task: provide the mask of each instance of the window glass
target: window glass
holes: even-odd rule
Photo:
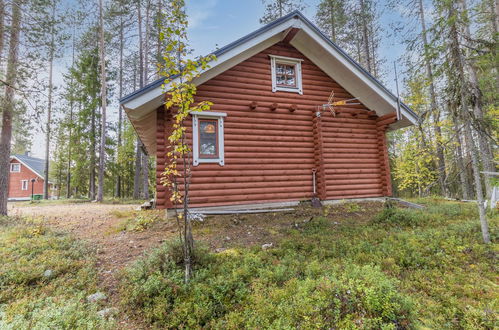
[[[281,86],[292,87],[296,87],[295,67],[294,65],[290,65],[278,63],[276,63],[276,84]]]
[[[200,158],[218,158],[218,132],[217,128],[218,120],[203,119],[199,119],[199,154]]]
[[[23,180],[22,183],[22,190],[28,190],[28,180]]]
[[[20,164],[16,163],[12,163],[14,164],[11,164],[11,172],[20,172]]]

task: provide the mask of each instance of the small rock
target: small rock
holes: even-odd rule
[[[49,278],[53,276],[54,274],[53,270],[49,269],[47,269],[43,274],[43,276]]]
[[[273,247],[273,243],[266,243],[268,244],[263,244],[262,247],[263,250],[265,250],[269,249]]]
[[[104,293],[100,292],[97,292],[88,296],[87,297],[87,301],[93,303],[93,302],[97,302],[102,300],[106,300],[107,298],[107,297]]]
[[[219,248],[215,249],[216,254],[217,253],[220,253],[226,250],[225,248]]]
[[[225,239],[226,241],[230,241],[228,240],[232,239],[228,236],[226,236]]]
[[[117,314],[118,310],[116,308],[112,307],[110,308],[106,308],[101,310],[97,312],[97,315],[103,318],[107,318],[111,317],[116,314]]]

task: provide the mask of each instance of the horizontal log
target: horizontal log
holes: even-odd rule
[[[195,174],[193,175],[200,175],[196,172],[219,170],[221,169],[229,171],[258,170],[267,170],[290,169],[311,169],[311,164],[304,163],[294,164],[287,164],[283,163],[279,164],[230,164],[230,162],[223,167],[218,164],[212,163],[202,163],[197,166],[193,166],[192,170]]]
[[[258,201],[263,202],[270,202],[278,200],[286,199],[291,200],[302,200],[310,199],[310,193],[306,193],[300,192],[291,193],[287,192],[288,193],[280,193],[246,194],[242,194],[229,196],[193,197],[190,199],[193,205],[200,204],[208,204],[220,202],[227,204],[230,202],[252,202]],[[246,203],[239,203],[244,204]]]
[[[344,137],[338,138],[324,137],[322,138],[323,144],[324,142],[326,147],[330,144],[338,145],[341,144],[357,144],[366,146],[370,146],[377,147],[378,143],[377,139],[354,138]]]
[[[361,154],[376,154],[377,156],[378,152],[379,152],[377,148],[344,148],[335,146],[333,147],[329,147],[324,149],[324,154],[327,155],[333,155],[339,153]]]
[[[380,165],[377,163],[369,163],[359,162],[355,163],[349,162],[351,163],[328,163],[324,164],[324,168],[326,171],[332,169],[332,170],[337,169],[339,170],[344,169],[352,169],[350,170],[359,169],[374,169],[379,170]]]
[[[237,141],[248,141],[269,141],[282,142],[286,142],[290,144],[294,143],[301,142],[313,143],[313,139],[312,136],[289,136],[283,135],[279,136],[259,135],[237,134],[230,134],[230,140]]]
[[[315,163],[313,157],[301,158],[289,158],[287,157],[275,158],[271,156],[267,157],[256,158],[251,156],[249,157],[242,157],[238,158],[230,157],[225,157],[225,161],[228,167],[236,164],[307,164],[311,165]]]
[[[342,168],[340,169],[325,169],[325,172],[326,176],[330,174],[357,174],[374,173],[378,173],[378,175],[380,170],[379,168],[365,169],[350,169]]]
[[[311,148],[291,147],[293,146],[287,147],[271,147],[273,146],[248,147],[236,146],[238,147],[230,146],[226,146],[225,149],[227,153],[232,152],[249,152],[256,153],[260,152],[285,153],[308,153],[312,151]]]
[[[326,182],[331,182],[337,180],[342,180],[361,179],[374,179],[381,180],[381,177],[379,173],[372,173],[352,174],[333,174],[329,173],[331,174],[325,174]]]
[[[340,132],[330,132],[324,129],[321,133],[324,139],[325,138],[340,138],[357,139],[361,139],[368,140],[377,141],[377,135],[373,133],[374,134],[367,134]]]
[[[381,197],[384,195],[381,193],[372,193],[350,194],[346,193],[343,195],[337,196],[335,195],[331,196],[327,196],[326,199],[338,200],[339,199],[347,199],[366,198],[370,198]]]
[[[310,176],[309,180],[301,181],[290,180],[286,181],[275,181],[253,182],[245,182],[223,183],[206,183],[202,184],[196,183],[192,183],[191,186],[192,191],[204,190],[208,191],[225,190],[232,190],[237,189],[244,190],[244,192],[249,192],[248,189],[253,188],[258,188],[267,192],[268,188],[283,187],[295,187],[297,191],[302,191],[309,190],[312,186],[312,176]]]
[[[226,162],[230,164],[230,160],[234,158],[245,158],[245,159],[249,158],[264,159],[268,158],[281,159],[301,159],[305,160],[309,159],[313,159],[314,156],[312,150],[306,153],[302,152],[297,152],[295,153],[288,149],[287,152],[229,152],[225,152]],[[285,163],[285,161],[282,162]]]
[[[313,149],[314,145],[313,142],[303,142],[275,141],[255,140],[249,135],[246,141],[242,140],[234,140],[230,137],[225,139],[224,144],[227,147],[225,148],[233,146],[236,147],[240,146],[251,147],[259,148],[264,147],[291,147],[296,148],[296,147]]]
[[[333,187],[335,185],[345,185],[366,184],[376,184],[380,185],[382,184],[382,180],[378,177],[373,177],[375,178],[359,179],[337,179],[331,180],[329,179],[325,181],[327,186],[329,187]]]
[[[381,196],[382,194],[382,189],[363,189],[351,190],[345,189],[347,190],[335,190],[337,191],[328,190],[326,194],[328,198],[333,197],[338,197],[356,195],[362,195],[369,194]]]
[[[346,164],[346,165],[362,163],[363,164],[373,164],[377,166],[379,166],[380,162],[380,159],[375,157],[369,158],[359,158],[355,159],[349,158],[334,158],[330,157],[332,158],[324,158],[324,162],[327,166],[327,164],[331,164],[333,166],[341,164]]]
[[[312,176],[311,171],[304,175],[281,176],[277,175],[246,176],[241,176],[237,177],[231,176],[209,177],[201,177],[195,176],[191,178],[191,184],[217,183],[223,183],[227,184],[232,183],[241,183],[256,182],[265,183],[269,182],[298,181],[304,181],[311,180]]]

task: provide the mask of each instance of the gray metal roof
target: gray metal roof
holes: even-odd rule
[[[45,160],[43,159],[33,157],[26,155],[15,154],[13,156],[36,173],[36,174],[42,178],[44,177],[45,169]]]
[[[365,69],[336,44],[332,41],[314,24],[309,20],[299,11],[296,10],[280,18],[229,44],[211,53],[218,57],[241,44],[269,30],[285,21],[295,18],[299,18],[304,22],[319,35],[332,47],[348,60],[352,64],[365,74],[365,76],[377,85],[395,100],[398,98],[389,90],[376,78],[369,72]],[[150,90],[160,86],[164,83],[165,78],[161,78],[124,97],[119,100],[120,104],[130,101]],[[405,110],[415,117],[419,119],[418,115],[411,110],[408,106],[401,102],[400,105]]]

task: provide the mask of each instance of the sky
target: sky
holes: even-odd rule
[[[195,55],[205,55],[216,49],[232,42],[263,26],[258,21],[265,11],[261,0],[186,0],[187,11],[189,18],[189,27],[188,32],[190,45],[193,49]],[[382,13],[380,20],[384,35],[383,42],[380,48],[381,56],[386,59],[385,66],[386,75],[383,80],[385,84],[390,90],[395,91],[395,78],[393,72],[393,62],[403,54],[405,48],[392,37],[388,37],[391,33],[389,25],[399,19],[398,13],[384,9]],[[32,154],[36,157],[44,158],[45,138],[41,131],[34,131],[33,138]],[[55,66],[55,84],[59,86],[63,82],[62,75],[68,68],[68,60],[63,59]],[[303,0],[306,7],[303,14],[313,22],[317,6],[320,0]],[[117,120],[118,106],[117,100],[112,100],[108,110],[108,120]],[[384,0],[380,0],[381,7],[385,7]],[[65,0],[69,2],[74,0]]]

